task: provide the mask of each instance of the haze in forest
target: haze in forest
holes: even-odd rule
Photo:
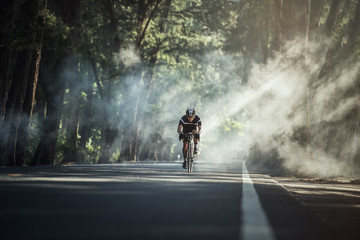
[[[177,161],[182,147],[176,131],[179,120],[188,107],[195,107],[203,123],[198,161],[210,163],[214,165],[246,160],[249,166],[276,174],[328,177],[335,176],[359,176],[360,163],[359,132],[360,119],[359,102],[359,37],[360,1],[321,0],[317,1],[255,1],[201,0],[185,1],[175,0],[153,1],[52,1],[36,0],[36,4],[30,1],[17,1],[4,4],[1,9],[2,32],[0,58],[1,62],[0,121],[0,165],[47,165],[77,163],[121,163],[131,161]]]
[[[198,104],[196,99],[207,99],[206,92],[201,92],[197,95],[184,95],[182,85],[169,89],[163,89],[155,84],[154,88],[158,91],[164,93],[157,101],[163,108],[163,114],[158,116],[169,123],[163,126],[156,126],[157,131],[167,136],[172,136],[175,146],[176,154],[181,155],[181,142],[176,143],[177,134],[176,129],[179,118],[184,114],[187,107],[195,107],[203,123],[203,128],[200,145],[201,153],[198,157],[198,162],[209,162],[214,165],[221,164],[230,164],[234,161],[248,160],[251,149],[254,145],[270,155],[275,152],[281,160],[286,170],[309,176],[329,177],[342,175],[347,169],[346,162],[339,162],[336,158],[326,151],[326,144],[329,137],[345,137],[346,129],[341,129],[329,136],[329,128],[317,129],[316,125],[344,118],[354,108],[359,107],[359,97],[342,98],[347,91],[353,87],[359,74],[360,63],[352,62],[344,63],[346,67],[334,71],[334,75],[317,85],[315,90],[307,88],[307,84],[312,81],[313,77],[319,74],[326,54],[320,50],[328,47],[330,41],[325,41],[321,43],[310,43],[308,55],[304,56],[304,45],[302,41],[294,40],[289,42],[284,46],[283,51],[265,64],[257,64],[252,67],[248,82],[235,81],[224,87],[223,79],[239,78],[235,72],[236,64],[231,55],[216,51],[203,56],[203,62],[209,69],[216,65],[227,66],[212,76],[211,87],[219,89],[227,88],[226,92],[214,98],[210,98]],[[300,139],[296,139],[296,131],[303,131],[307,124],[307,110],[314,125],[313,135],[315,140],[311,146],[304,146]],[[144,124],[142,130],[145,138],[150,138],[154,131],[154,124]],[[122,60],[127,64],[136,63],[136,56],[133,52],[130,58]],[[141,93],[137,87],[130,84],[129,91],[136,95]],[[306,61],[299,63],[294,63],[294,59],[301,59],[306,57]],[[306,98],[311,98],[311,106],[305,106]],[[229,119],[236,119],[240,122],[233,122]],[[264,161],[269,160],[270,156],[266,156]],[[338,148],[345,148],[339,143]],[[131,53],[131,49],[123,51]],[[342,99],[339,103],[336,99]]]

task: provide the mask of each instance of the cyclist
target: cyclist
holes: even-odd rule
[[[186,157],[188,145],[188,139],[185,138],[185,133],[187,133],[191,132],[195,134],[194,143],[194,154],[197,154],[198,150],[197,145],[200,140],[201,122],[200,118],[196,113],[195,109],[193,108],[188,108],[186,111],[186,115],[183,115],[180,120],[178,126],[177,132],[179,133],[179,141],[183,139],[183,149],[182,147],[184,161],[183,164],[183,168],[186,168]]]

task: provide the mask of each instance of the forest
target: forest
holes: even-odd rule
[[[195,107],[203,123],[199,158],[219,164],[229,159],[245,159],[255,166],[286,174],[320,176],[360,176],[360,0],[100,0],[16,0],[2,2],[0,9],[0,166],[27,166],[83,163],[88,164],[120,163],[126,161],[174,161],[179,157],[181,147],[176,130],[180,118],[188,107]]]

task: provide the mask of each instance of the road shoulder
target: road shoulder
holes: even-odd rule
[[[268,175],[258,174],[250,174],[264,210],[266,213],[273,229],[277,240],[285,240],[289,239],[296,240],[304,240],[302,239],[313,240],[326,239],[328,240],[333,239],[324,225],[300,204],[282,185]]]
[[[273,179],[277,181],[281,185],[299,202],[301,206],[316,217],[330,232],[335,239],[339,240],[358,239],[358,224],[360,221],[360,185],[359,181],[343,178],[322,179],[314,178],[296,178],[274,177]]]

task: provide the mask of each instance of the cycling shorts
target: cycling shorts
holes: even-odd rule
[[[196,135],[195,133],[195,137],[199,142],[200,140],[200,135],[198,132]],[[183,139],[182,137],[183,142],[188,142],[188,138],[186,135]]]

